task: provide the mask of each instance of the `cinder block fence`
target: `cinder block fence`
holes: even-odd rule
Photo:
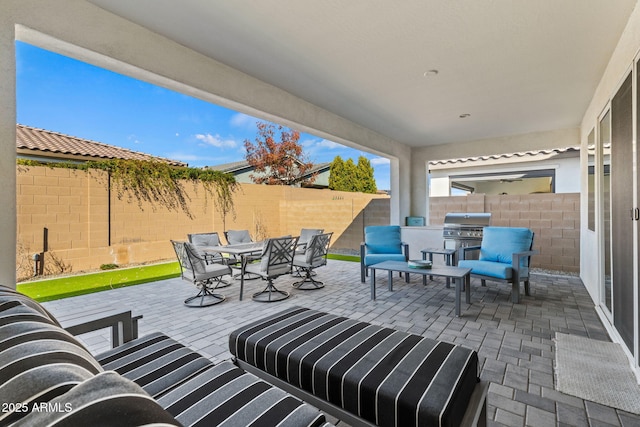
[[[362,239],[364,226],[388,224],[390,216],[389,196],[276,186],[242,184],[235,197],[235,212],[222,216],[215,206],[215,201],[199,186],[187,187],[189,213],[139,202],[125,196],[121,199],[109,189],[107,174],[97,171],[86,172],[60,168],[17,166],[18,278],[28,278],[34,275],[33,255],[46,251],[45,264],[55,270],[79,271],[97,269],[103,264],[127,265],[174,259],[169,239],[185,239],[188,233],[217,231],[221,234],[227,229],[248,229],[255,239],[288,234],[297,235],[301,228],[320,228],[334,232],[332,249],[357,250]],[[534,194],[519,196],[506,195],[496,196],[475,195],[456,197],[430,198],[430,227],[441,226],[446,212],[491,212],[493,225],[530,227],[536,232],[535,246],[541,253],[533,259],[534,266],[548,269],[575,272],[579,271],[579,194]]]

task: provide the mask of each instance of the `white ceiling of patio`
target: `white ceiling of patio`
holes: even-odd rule
[[[400,1],[378,0],[88,0],[94,4],[148,28],[192,49],[282,89],[334,113],[408,145],[423,146],[556,129],[577,128],[632,10],[637,0],[406,0]]]

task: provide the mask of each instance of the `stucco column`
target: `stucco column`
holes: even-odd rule
[[[390,216],[390,224],[404,225],[405,217],[410,215],[412,200],[412,191],[413,185],[411,177],[411,152],[410,148],[397,144],[397,157],[391,157],[390,162],[390,179],[391,187]]]
[[[0,194],[2,198],[0,205],[0,284],[15,288],[16,282],[16,167],[16,92],[15,35],[15,28],[9,17],[0,15]]]
[[[425,224],[429,224],[428,211],[428,188],[427,181],[428,175],[426,154],[424,154],[424,150],[413,148],[411,155],[411,180],[412,184],[411,189],[411,216],[420,216],[425,217]]]

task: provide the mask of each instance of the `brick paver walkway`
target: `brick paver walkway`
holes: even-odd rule
[[[174,279],[44,303],[56,315],[91,309],[106,305],[130,310],[145,316],[140,322],[140,335],[160,330],[216,361],[230,358],[227,343],[229,333],[241,325],[294,305],[304,306],[470,347],[478,351],[481,363],[481,378],[490,382],[488,401],[489,426],[640,426],[640,417],[554,391],[554,335],[558,332],[606,340],[608,336],[593,307],[593,303],[578,277],[535,275],[532,281],[532,296],[521,298],[521,304],[514,305],[510,301],[509,285],[490,283],[485,288],[473,280],[470,306],[462,303],[462,317],[454,318],[454,288],[446,289],[443,280],[433,280],[425,288],[417,274],[408,285],[401,278],[395,278],[393,293],[388,292],[386,275],[378,276],[377,301],[370,301],[369,284],[359,283],[359,264],[330,260],[328,265],[318,270],[318,279],[326,283],[325,289],[310,291],[294,290],[290,285],[295,279],[287,276],[276,280],[276,286],[291,291],[292,296],[284,301],[271,304],[256,303],[250,299],[251,293],[262,289],[264,285],[260,280],[246,281],[244,300],[239,302],[237,284],[220,291],[229,297],[222,304],[202,309],[184,307],[181,301],[195,293],[195,288],[185,281]],[[83,338],[92,351],[97,353],[109,347],[107,332],[87,334]]]

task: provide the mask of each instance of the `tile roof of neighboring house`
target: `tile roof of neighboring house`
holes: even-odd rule
[[[248,169],[246,170],[253,169],[245,159],[244,161],[240,161],[217,165],[209,166],[205,167],[208,169],[231,173]],[[329,169],[331,162],[326,162],[324,163],[315,163],[311,169],[307,171],[305,175],[310,175],[314,173],[323,171],[325,169]]]
[[[227,172],[232,173],[244,169],[249,169],[251,168],[246,160],[244,161],[239,161],[205,167],[206,169],[215,170],[223,172]]]
[[[23,153],[32,152],[33,156],[39,153],[51,153],[47,157],[58,157],[52,154],[61,154],[61,159],[70,158],[89,160],[93,158],[102,159],[151,160],[164,162],[176,166],[188,166],[185,163],[165,158],[153,156],[119,147],[85,139],[75,137],[59,133],[18,124],[16,130],[16,148]]]
[[[580,147],[567,147],[565,148],[561,148],[542,150],[535,150],[523,152],[503,154],[473,157],[450,159],[438,160],[430,161],[429,164],[434,165],[440,165],[462,163],[480,161],[504,159],[530,157],[535,157],[540,155],[561,154],[575,152],[579,152]]]
[[[309,175],[317,172],[319,173],[325,170],[329,171],[331,164],[331,162],[325,162],[323,163],[318,163],[314,164],[312,168],[307,171],[306,175]]]

